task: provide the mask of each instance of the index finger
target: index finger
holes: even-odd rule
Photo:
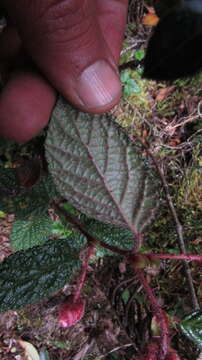
[[[115,63],[118,64],[123,40],[124,36],[124,32],[127,18],[128,0],[97,0],[98,12],[98,17],[101,29],[105,40],[113,56]]]

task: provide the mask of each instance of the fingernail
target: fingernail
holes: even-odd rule
[[[104,60],[99,60],[84,70],[79,79],[77,83],[78,87],[77,91],[80,98],[83,103],[90,108],[97,108],[102,107],[114,102],[118,98],[120,97],[121,89],[120,81],[117,74],[109,64]]]

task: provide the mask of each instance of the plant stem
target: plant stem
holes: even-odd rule
[[[71,215],[65,210],[60,207],[57,203],[53,203],[56,210],[64,216],[68,222],[75,226],[76,230],[77,229],[86,236],[88,243],[93,246],[98,245],[109,250],[122,256],[128,257],[132,259],[130,251],[120,249],[114,246],[109,245],[105,243],[101,240],[94,236],[93,236],[85,230],[85,228],[81,222],[75,216]],[[156,254],[150,253],[152,254],[143,254],[146,256],[148,255],[149,257],[163,259],[170,259],[194,261],[202,261],[202,256],[198,255],[186,254],[180,254],[176,255],[168,254]]]
[[[98,245],[111,251],[119,255],[124,256],[128,256],[130,252],[130,251],[120,249],[114,246],[109,245],[105,243],[101,240],[96,237],[97,236],[92,235],[87,231],[86,230],[82,223],[78,220],[78,218],[70,214],[65,210],[60,207],[55,201],[53,204],[53,205],[56,211],[60,214],[64,216],[66,220],[70,223],[86,237],[89,246],[98,246]]]
[[[74,303],[75,301],[76,303],[79,298],[81,293],[81,291],[84,285],[87,273],[89,260],[91,255],[93,252],[94,248],[93,247],[89,247],[88,246],[87,251],[85,258],[83,262],[81,274],[78,281],[78,285],[74,294],[73,299]]]
[[[148,255],[152,258],[161,259],[179,260],[196,261],[202,262],[202,256],[198,255],[186,254],[180,254],[176,255],[166,254],[152,254],[154,253]]]
[[[138,269],[134,269],[136,273],[141,284],[142,284],[145,291],[151,304],[152,310],[152,311],[156,316],[159,322],[161,331],[161,350],[159,356],[159,360],[163,360],[165,359],[169,349],[170,343],[169,333],[168,324],[167,318],[165,312],[164,312],[159,304],[157,299],[153,292],[152,288],[150,287],[148,282],[146,278],[143,273],[143,271]]]
[[[157,159],[154,157],[149,148],[149,144],[147,144],[139,136],[136,136],[146,151],[148,155],[152,160],[158,172],[163,186],[165,191],[167,203],[175,223],[176,227],[176,231],[178,235],[178,240],[180,251],[184,254],[186,254],[186,249],[183,234],[183,228],[180,222],[176,211],[169,191],[169,187],[163,172],[160,168]],[[194,287],[191,273],[190,268],[186,260],[184,260],[183,263],[190,290],[192,303],[193,308],[197,310],[200,309],[200,308]],[[132,138],[130,140],[134,141]]]

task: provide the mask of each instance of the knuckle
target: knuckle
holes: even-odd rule
[[[44,1],[43,5],[41,5],[40,18],[45,19],[54,20],[52,21],[62,18],[67,15],[69,16],[73,15],[78,12],[81,7],[81,1],[79,0],[53,0],[49,1]]]
[[[84,5],[88,2],[84,0],[63,0],[59,1],[56,0],[49,1],[49,5],[44,6],[43,10],[41,11],[39,19],[40,25],[38,28],[40,31],[41,38],[48,40],[49,43],[59,44],[72,41],[76,39],[83,38],[82,34],[83,35],[87,34],[91,31],[92,25],[92,17],[91,15],[92,7],[89,6],[87,7]]]

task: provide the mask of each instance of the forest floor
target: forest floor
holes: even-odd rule
[[[140,1],[130,1],[128,20],[120,65],[121,77],[123,85],[123,96],[120,104],[111,112],[117,120],[132,136],[141,138],[142,142],[149,144],[149,148],[163,173],[179,218],[183,226],[185,244],[189,253],[202,254],[202,127],[201,123],[202,113],[202,74],[186,79],[169,82],[158,82],[145,80],[141,78],[142,64],[146,46],[152,27],[143,24],[142,19],[149,11]],[[17,311],[10,311],[0,315],[0,359],[5,360],[22,360],[27,359],[19,339],[34,345],[40,355],[40,360],[123,360],[136,359],[138,353],[150,337],[152,316],[146,298],[137,282],[126,268],[121,259],[103,258],[90,265],[88,279],[85,289],[85,296],[89,299],[84,319],[68,330],[59,328],[57,322],[57,307],[64,295],[71,292],[70,286],[36,304],[28,306],[24,309]],[[183,360],[196,360],[200,351],[181,332],[176,324],[177,319],[194,310],[193,303],[182,261],[165,261],[155,269],[148,269],[147,277],[157,294],[159,301],[170,317],[173,323],[172,332],[172,344]],[[179,254],[179,243],[175,224],[166,203],[164,193],[160,210],[156,220],[145,237],[144,251],[175,254]],[[0,261],[12,253],[9,238],[14,216],[1,213],[0,226]],[[199,306],[202,307],[202,293],[201,268],[194,261],[190,266]],[[38,360],[36,355],[30,356],[29,360]]]

